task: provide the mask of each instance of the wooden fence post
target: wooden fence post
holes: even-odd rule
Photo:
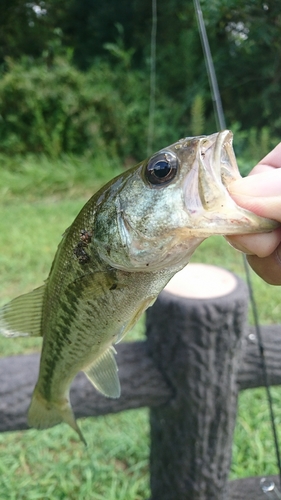
[[[228,498],[227,483],[231,460],[231,453],[233,434],[235,424],[238,388],[237,375],[242,353],[243,337],[246,333],[248,299],[247,288],[243,281],[227,271],[216,267],[198,264],[191,264],[174,278],[147,312],[147,335],[149,352],[162,375],[173,391],[173,396],[167,403],[150,410],[151,432],[151,452],[150,463],[152,500],[224,500]]]

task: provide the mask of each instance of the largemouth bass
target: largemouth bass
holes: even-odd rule
[[[193,252],[204,239],[213,234],[237,234],[270,231],[278,225],[273,221],[261,218],[235,204],[226,187],[240,176],[232,146],[232,135],[230,131],[224,131],[213,135],[182,139],[112,180],[90,199],[64,234],[54,259],[46,285],[13,300],[0,310],[0,331],[5,336],[31,335],[43,337],[39,376],[28,412],[28,424],[38,429],[49,428],[61,422],[67,422],[85,442],[74,416],[69,399],[70,386],[77,373],[82,370],[97,390],[106,396],[116,398],[121,394],[114,347],[134,325],[146,308],[151,305],[174,274],[186,266]]]

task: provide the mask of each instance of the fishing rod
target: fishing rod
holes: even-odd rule
[[[247,283],[253,315],[257,341],[261,360],[264,383],[266,391],[270,415],[271,424],[274,442],[277,466],[279,473],[279,482],[281,488],[281,465],[280,452],[274,414],[272,397],[270,389],[266,362],[257,307],[248,263],[245,254],[243,254],[243,260]],[[193,0],[199,31],[210,86],[212,94],[214,108],[217,124],[221,130],[226,128],[225,118],[214,66],[208,38],[202,11],[200,4],[200,0]],[[281,499],[281,495],[272,481],[271,489],[266,489],[262,479],[261,484],[261,488],[268,498],[274,498],[268,494],[275,494],[275,498],[279,498]]]
[[[157,25],[157,0],[152,0],[152,18],[151,41],[151,55],[150,78],[150,92],[149,121],[148,125],[147,146],[147,156],[150,156],[152,152],[152,148],[154,137],[154,129],[155,107],[156,83],[156,47]]]

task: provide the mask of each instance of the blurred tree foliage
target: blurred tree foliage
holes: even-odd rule
[[[0,80],[0,153],[10,154],[43,153],[56,157],[63,153],[95,155],[97,151],[102,151],[110,157],[117,156],[124,159],[132,156],[132,161],[142,160],[146,149],[147,130],[149,83],[143,72],[135,69],[128,70],[128,57],[124,58],[121,49],[121,59],[113,69],[107,61],[94,64],[86,71],[79,71],[65,56],[54,56],[51,68],[43,61],[31,62],[29,58],[21,59],[20,63],[7,58],[7,68]],[[160,145],[178,140],[180,106],[166,96],[157,92],[158,105],[155,116],[156,129],[154,142]]]
[[[60,127],[65,130],[58,115],[66,110],[65,123],[78,118],[71,109],[88,109],[87,125],[79,135],[80,145],[89,146],[90,116],[92,112],[93,123],[99,130],[99,141],[108,141],[108,128],[112,130],[110,142],[117,144],[121,139],[121,154],[130,155],[145,142],[146,117],[148,112],[151,17],[151,0],[105,0],[101,3],[94,0],[39,0],[35,2],[23,0],[0,0],[0,62],[3,77],[0,81],[0,129],[6,149],[19,133],[20,126],[15,123],[15,117],[20,116],[22,130],[30,123],[48,122],[42,137],[35,142],[45,149],[49,140],[49,149],[53,150],[55,140],[46,139],[50,134],[57,135]],[[237,124],[236,129],[252,129],[252,136],[263,138],[276,136],[281,135],[281,101],[279,97],[281,73],[281,0],[213,0],[200,0],[203,11],[228,125]],[[157,44],[157,94],[156,141],[175,140],[179,135],[195,133],[195,129],[209,133],[215,130],[213,108],[193,5],[185,0],[162,0],[158,5]],[[77,133],[72,131],[56,140],[58,152],[67,148],[76,150],[73,137]],[[62,86],[62,78],[59,74],[59,59],[64,61],[61,72],[68,67],[70,87]],[[78,93],[74,108],[65,103],[75,86]],[[34,99],[33,109],[25,114],[21,108],[31,106],[32,94]],[[131,137],[132,142],[124,147],[124,134]],[[108,104],[102,106],[99,100],[101,93]],[[58,112],[54,108],[55,94],[62,105],[56,104]],[[92,100],[85,100],[85,93],[89,97],[93,91]],[[135,115],[132,121],[125,113]],[[22,135],[22,144],[29,141]],[[31,94],[27,96],[28,80]],[[60,125],[54,126],[56,119]],[[51,106],[51,88],[53,93]],[[106,64],[107,69],[102,76]]]

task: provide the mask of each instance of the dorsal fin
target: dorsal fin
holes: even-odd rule
[[[6,337],[25,336],[42,336],[41,323],[43,299],[45,288],[45,284],[29,293],[19,296],[3,306],[0,310],[0,333]]]
[[[115,349],[111,346],[92,363],[89,367],[84,370],[84,372],[90,381],[98,391],[108,397],[114,398],[118,398],[120,395],[120,384],[118,374],[118,369],[116,361],[114,355],[116,353]]]

